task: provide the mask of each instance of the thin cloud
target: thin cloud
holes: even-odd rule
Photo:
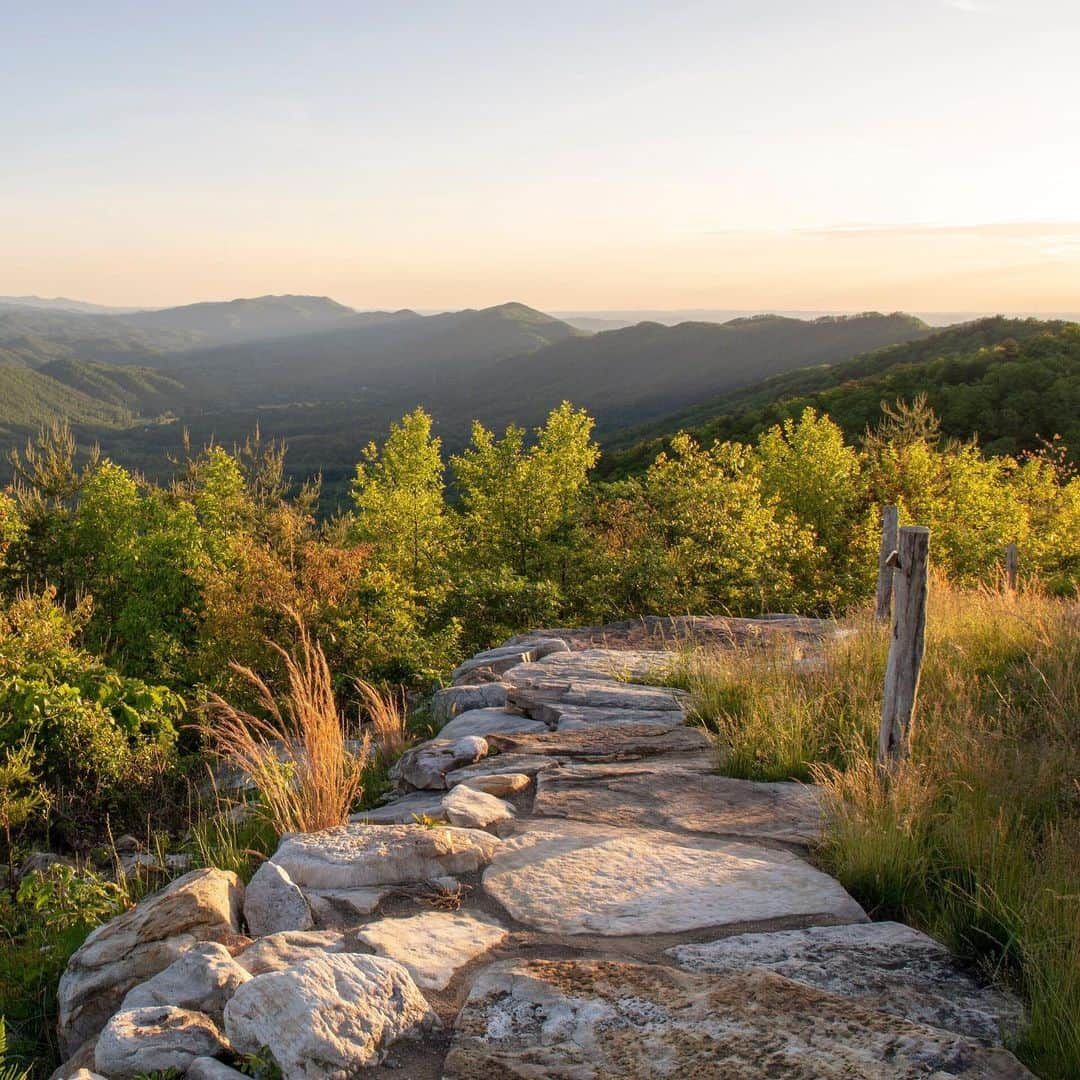
[[[974,14],[987,11],[990,6],[977,0],[941,0],[943,6],[958,11],[970,14]]]

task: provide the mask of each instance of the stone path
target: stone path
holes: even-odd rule
[[[324,833],[286,837],[244,891],[230,873],[196,870],[90,936],[61,982],[61,1034],[73,1059],[56,1076],[126,1078],[155,1067],[221,1080],[239,1075],[219,1059],[268,1047],[288,1079],[363,1075],[458,1080],[624,1077],[799,1078],[1029,1077],[1002,1043],[1023,1021],[1016,1000],[979,982],[927,936],[893,923],[872,923],[839,883],[810,865],[805,849],[823,830],[822,809],[812,787],[719,777],[710,740],[686,721],[684,696],[655,684],[672,659],[671,647],[689,635],[721,644],[785,638],[800,661],[830,627],[814,620],[777,618],[759,620],[665,619],[525,635],[464,662],[431,705],[439,734],[407,752],[395,768],[396,790],[386,804]]]

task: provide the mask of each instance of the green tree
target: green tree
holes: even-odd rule
[[[432,434],[432,419],[421,407],[394,423],[381,451],[371,442],[364,450],[352,484],[352,497],[357,511],[353,531],[356,539],[371,544],[377,562],[419,588],[440,581],[444,574],[452,531],[444,496],[444,466],[441,453],[441,440]]]
[[[473,426],[471,446],[451,461],[464,506],[463,527],[475,563],[490,570],[508,565],[517,575],[539,577],[558,572],[568,552],[568,538],[581,505],[590,469],[595,465],[600,452],[591,437],[594,420],[564,401],[535,432],[535,441],[528,446],[524,429],[511,424],[501,440],[477,421]]]

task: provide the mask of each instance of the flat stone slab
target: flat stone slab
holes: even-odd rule
[[[557,762],[550,756],[535,754],[520,754],[508,752],[484,759],[472,765],[463,767],[446,774],[447,786],[451,787],[469,779],[494,775],[521,774],[531,777],[536,776],[540,771],[554,767]]]
[[[1007,1051],[987,1048],[961,1036],[876,1012],[851,1001],[766,972],[713,977],[664,967],[603,960],[519,960],[496,963],[479,975],[457,1020],[443,1075],[448,1080],[497,1080],[550,1077],[565,1080],[649,1080],[660,1077],[720,1080],[899,1080],[961,1077],[970,1080],[1015,1080],[1032,1075]]]
[[[404,918],[387,918],[369,924],[356,933],[357,939],[370,947],[377,954],[399,962],[407,969],[418,986],[424,989],[444,990],[459,969],[506,938],[507,930],[491,919],[480,918],[468,913],[432,911]]]
[[[685,714],[681,711],[672,710],[618,709],[587,707],[546,702],[541,709],[546,724],[556,730],[572,730],[593,726],[612,726],[650,724],[667,728],[686,724]]]
[[[379,824],[414,824],[426,819],[445,821],[447,816],[441,805],[446,794],[442,791],[418,791],[400,797],[384,805],[352,815],[349,820],[354,823]]]
[[[827,922],[866,922],[865,913],[837,882],[788,851],[767,849],[745,843],[679,835],[657,831],[581,823],[528,821],[520,835],[504,840],[483,877],[483,888],[518,921],[537,930],[557,935],[596,934],[611,936],[675,933],[709,927],[795,917]]]
[[[538,662],[544,669],[559,677],[591,678],[599,676],[617,679],[622,682],[634,682],[657,677],[671,671],[678,657],[669,650],[650,650],[593,648],[584,650],[562,652],[545,656]]]
[[[567,764],[539,773],[533,813],[538,817],[554,817],[617,825],[680,830],[696,833],[764,839],[792,843],[809,843],[821,835],[824,819],[816,788],[789,782],[768,783],[740,780],[697,769],[657,761],[625,764]]]
[[[731,936],[711,943],[679,946],[668,951],[683,966],[693,971],[727,974],[753,969],[763,969],[853,1000],[869,1008],[994,1044],[1017,1032],[1024,1019],[1019,1000],[995,988],[982,985],[962,969],[944,946],[917,930],[897,923],[883,922]]]
[[[507,734],[537,732],[547,730],[547,725],[516,713],[511,713],[501,708],[484,708],[471,710],[459,714],[439,731],[438,738],[451,740],[470,735],[486,736],[495,733],[503,733]]]
[[[619,682],[590,679],[560,679],[547,676],[526,679],[525,684],[513,685],[507,689],[506,704],[553,728],[560,718],[560,713],[545,711],[547,706],[568,705],[607,710],[624,709],[681,712],[686,695],[679,691],[662,687],[651,687]]]
[[[489,740],[490,745],[502,752],[557,756],[562,759],[586,762],[613,762],[663,756],[707,752],[710,767],[716,766],[712,743],[701,730],[670,721],[666,724],[628,723],[624,725],[597,725],[576,729],[534,734],[492,735]]]
[[[305,892],[309,890],[345,890],[424,881],[443,876],[474,872],[487,864],[499,844],[498,840],[486,832],[448,827],[429,828],[421,825],[367,825],[354,823],[312,833],[292,835],[283,840],[273,858]]]

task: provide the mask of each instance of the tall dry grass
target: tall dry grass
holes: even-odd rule
[[[235,707],[214,693],[207,706],[212,723],[208,738],[222,758],[248,778],[259,793],[276,832],[309,832],[343,824],[363,794],[365,772],[371,751],[369,734],[364,734],[350,745],[346,726],[335,699],[330,671],[323,650],[311,637],[303,621],[297,618],[298,646],[291,652],[269,642],[284,664],[287,689],[279,698],[259,675],[247,667],[233,665],[235,671],[252,686],[262,716]]]
[[[911,758],[891,777],[882,777],[873,763],[888,633],[867,616],[854,619],[852,636],[828,645],[819,665],[793,666],[781,652],[692,653],[679,665],[678,682],[691,690],[698,715],[717,732],[723,772],[758,779],[814,779],[823,786],[832,820],[815,858],[878,918],[896,918],[924,929],[1020,992],[1028,1005],[1029,1025],[1014,1049],[1038,1075],[1051,1078],[1080,1077],[1080,604],[1047,596],[1032,584],[1013,597],[991,589],[958,590],[937,579],[931,587],[925,660]]]

